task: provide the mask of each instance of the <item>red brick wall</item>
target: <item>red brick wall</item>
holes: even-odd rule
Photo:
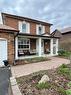
[[[45,33],[49,33],[50,35],[50,26],[45,26]]]
[[[5,24],[12,27],[16,29],[18,29],[18,24],[19,20],[14,18],[6,17],[5,18]],[[35,35],[36,33],[36,23],[30,22],[29,21],[30,25],[30,33]],[[48,25],[46,26],[45,24],[45,33],[50,33],[50,26]],[[41,24],[41,23],[40,22],[40,24]]]
[[[11,18],[7,17],[5,19],[5,25],[11,26],[12,27],[16,29],[18,29],[18,20],[16,19]]]
[[[14,35],[9,33],[4,33],[0,32],[0,38],[4,38],[7,39],[7,49],[8,53],[7,51],[8,56],[8,60],[10,64],[13,64],[14,60]]]
[[[30,45],[31,43],[30,48],[31,50],[36,49],[36,39],[30,39]]]

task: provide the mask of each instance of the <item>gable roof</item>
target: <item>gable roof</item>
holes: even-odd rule
[[[38,24],[49,25],[49,26],[53,25],[53,24],[42,21],[37,20],[26,17],[19,16],[6,13],[1,13],[2,15],[3,22],[5,20],[3,18],[6,16],[11,17],[16,19],[23,20],[36,23]]]
[[[51,36],[54,37],[59,37],[60,38],[62,36],[60,31],[56,29],[56,30],[51,33]]]
[[[47,36],[51,36],[50,33],[47,32],[40,35]]]
[[[19,30],[16,30],[16,29],[6,25],[2,24],[0,24],[0,30],[4,30],[16,32],[19,32]]]
[[[66,27],[68,28],[63,28],[65,29],[60,30],[62,34],[71,33],[71,27]]]

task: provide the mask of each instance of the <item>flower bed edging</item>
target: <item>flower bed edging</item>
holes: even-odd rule
[[[11,77],[10,80],[12,92],[13,95],[22,95],[17,84],[15,77]]]

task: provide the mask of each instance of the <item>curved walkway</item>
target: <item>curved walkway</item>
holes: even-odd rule
[[[13,66],[11,67],[12,75],[15,77],[19,77],[27,75],[32,73],[35,72],[42,70],[46,70],[56,68],[62,64],[69,64],[69,60],[62,58],[54,57],[49,58],[52,60],[41,62],[35,63],[22,65]]]

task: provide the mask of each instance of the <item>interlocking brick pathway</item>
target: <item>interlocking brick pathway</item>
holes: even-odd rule
[[[11,67],[12,73],[14,77],[19,77],[27,75],[32,73],[35,72],[42,70],[46,70],[56,68],[62,64],[69,64],[69,60],[62,58],[54,57],[49,58],[52,60],[41,62],[35,63],[22,65],[13,66]]]

